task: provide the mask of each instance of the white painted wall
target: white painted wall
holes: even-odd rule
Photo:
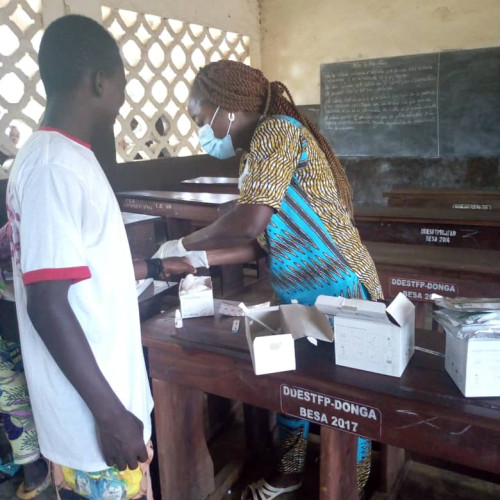
[[[298,105],[319,103],[320,96],[319,77],[321,63],[432,52],[453,49],[467,49],[500,46],[500,0],[270,0],[263,0],[261,4],[262,68],[268,78],[282,81],[289,87]]]
[[[110,7],[140,11],[236,32],[250,36],[252,65],[262,68],[268,79],[284,81],[290,89],[298,104],[319,103],[319,79],[320,65],[328,62],[433,52],[444,50],[500,46],[500,0],[226,0],[103,0]],[[99,19],[101,0],[42,0],[45,24],[67,12],[80,13]]]
[[[56,18],[68,13],[76,13],[86,15],[100,21],[101,17],[100,8],[102,4],[114,8],[119,8],[156,15],[239,33],[250,37],[251,57],[252,65],[260,67],[260,54],[259,0],[103,0],[42,0],[44,25],[46,25]]]

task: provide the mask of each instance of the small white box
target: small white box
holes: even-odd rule
[[[184,284],[186,279],[181,280],[179,286],[179,293],[180,307],[182,318],[186,319],[187,318],[207,316],[214,316],[214,309],[213,290],[211,278],[207,276],[202,276],[196,277],[194,276],[189,279],[191,285],[203,285],[209,288],[205,290],[183,293]]]
[[[447,331],[446,333],[445,368],[448,373],[465,397],[500,397],[500,338],[481,338],[459,339]]]
[[[346,299],[341,297],[319,296],[315,304],[318,309],[333,318],[333,323],[335,334],[335,361],[337,365],[398,377],[402,375],[414,352],[415,306],[400,292],[387,308],[384,303],[358,299]]]
[[[289,304],[280,306],[252,308],[245,314],[245,322],[246,334],[255,374],[259,375],[294,370],[296,369],[295,350],[295,340],[306,336],[330,342],[333,340],[333,332],[326,316],[314,307],[295,304]],[[270,330],[265,328],[259,321],[275,331],[284,333],[275,334]]]

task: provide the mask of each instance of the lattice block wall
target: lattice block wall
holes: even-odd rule
[[[211,62],[224,58],[249,63],[249,37],[208,27],[125,10],[102,7],[103,23],[115,37],[121,49],[127,75],[126,101],[121,110],[115,129],[117,140],[117,153],[119,160],[150,159],[165,156],[183,156],[196,154],[200,151],[196,126],[187,113],[186,105],[190,86],[199,68]]]
[[[22,0],[16,1],[0,0],[0,150],[4,153],[12,155],[38,125],[43,113],[45,105],[45,95],[38,71],[37,55],[42,34],[41,0]],[[20,137],[17,146],[12,140],[16,135],[12,129],[12,125],[19,131]]]

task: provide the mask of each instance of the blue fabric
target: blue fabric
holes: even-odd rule
[[[305,305],[313,305],[319,295],[326,295],[370,299],[369,293],[345,260],[323,222],[310,206],[307,195],[299,184],[296,173],[294,173],[279,211],[272,216],[266,231],[266,242],[268,247],[270,278],[274,290],[281,303],[289,303],[294,299]],[[295,430],[302,426],[304,438],[307,438],[310,422],[281,414],[276,417],[280,435],[285,433],[287,428]],[[357,453],[357,464],[370,453],[371,441],[358,436]],[[302,139],[302,150],[297,169],[308,160],[307,141]],[[279,116],[300,128],[301,124],[291,117]]]
[[[276,417],[280,439],[284,438],[288,429],[295,432],[298,428],[302,427],[303,434],[303,438],[306,439],[309,433],[309,421],[295,418],[287,416],[283,414],[277,414]]]
[[[311,207],[307,195],[299,184],[296,173],[295,172],[287,190],[279,211],[273,215],[266,229],[266,239],[271,283],[281,303],[289,303],[294,299],[305,305],[313,305],[318,295],[328,295],[361,298],[369,298],[369,294],[340,252],[338,247],[320,218]],[[297,169],[308,160],[307,141],[302,138],[302,151]],[[301,126],[297,121],[289,117],[282,116],[281,119],[285,119],[297,126]]]
[[[282,414],[277,414],[276,418],[278,429],[280,439],[287,435],[287,431],[293,431],[302,427],[303,434],[302,435],[305,440],[309,433],[309,423],[308,421]],[[357,463],[360,463],[363,459],[369,455],[371,448],[371,440],[358,436],[357,443]]]

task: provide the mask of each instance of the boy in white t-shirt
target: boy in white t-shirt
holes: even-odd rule
[[[89,145],[93,138],[108,133],[124,100],[125,78],[123,65],[116,42],[101,25],[83,16],[69,15],[54,21],[43,34],[39,54],[40,74],[48,97],[42,127],[32,135],[18,153],[9,181],[7,197],[8,212],[12,231],[11,249],[20,334],[25,370],[42,453],[54,464],[56,486],[61,498],[145,498],[147,478],[140,464],[148,461],[147,446],[151,434],[150,412],[153,406],[141,346],[139,317],[134,279],[195,271],[186,258],[177,258],[133,262],[119,208],[111,188]]]

